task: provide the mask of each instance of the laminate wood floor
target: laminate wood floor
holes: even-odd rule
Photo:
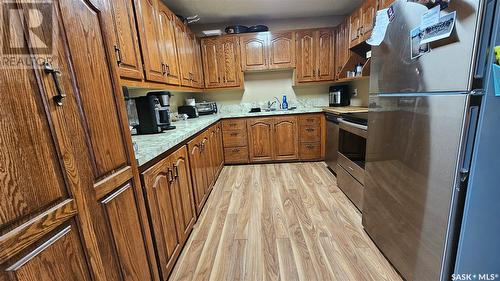
[[[335,177],[328,171],[324,163],[298,163],[294,164],[281,164],[234,166],[225,167],[215,187],[169,280],[250,280],[254,281],[269,280],[343,280],[402,280],[363,230],[361,223],[361,214],[337,186]]]

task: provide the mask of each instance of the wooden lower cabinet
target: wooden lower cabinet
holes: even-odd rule
[[[192,229],[196,219],[194,201],[192,193],[191,176],[187,150],[185,145],[178,150],[149,169],[142,174],[154,239],[158,258],[158,264],[163,280],[167,280],[184,245]]]
[[[297,117],[293,116],[289,117],[279,117],[275,118],[273,126],[274,126],[273,137],[274,146],[274,150],[273,159],[277,161],[284,161],[288,160],[290,161],[297,160],[299,157],[298,135],[297,124]]]
[[[274,138],[273,134],[274,126],[275,119],[271,117],[267,118],[252,118],[247,121],[249,146],[249,154],[250,162],[254,163],[257,162],[268,162],[274,160]]]

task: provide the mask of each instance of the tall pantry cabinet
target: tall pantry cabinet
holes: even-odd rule
[[[37,68],[1,69],[0,84],[4,86],[0,101],[0,112],[2,127],[0,134],[0,191],[2,200],[0,204],[0,280],[38,280],[42,281],[65,280],[93,280],[104,281],[127,280],[158,280],[149,229],[147,225],[147,217],[136,166],[126,120],[122,94],[118,85],[119,75],[116,65],[115,39],[110,6],[106,1],[72,0],[51,2],[40,14],[51,13],[59,31],[53,41],[57,45],[54,49],[56,59]],[[34,7],[24,1],[18,1],[18,13],[11,13],[11,31],[23,38],[24,47],[29,45],[22,36],[28,16],[39,16],[28,11]],[[35,50],[25,47],[17,49],[18,54],[36,55]],[[41,21],[43,30],[49,30],[48,21]],[[50,33],[38,34],[47,43]],[[4,32],[2,40],[9,40]]]

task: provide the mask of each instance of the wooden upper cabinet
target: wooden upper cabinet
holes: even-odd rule
[[[312,30],[306,30],[297,32],[296,53],[297,51],[297,66],[296,73],[298,82],[311,82],[316,80],[316,68],[317,64],[315,48],[316,44],[316,31]]]
[[[176,17],[164,4],[159,4],[159,11],[160,35],[161,59],[165,74],[165,83],[173,85],[180,85],[180,75],[176,40],[175,36],[176,28],[176,23],[175,25]]]
[[[137,0],[135,7],[142,52],[144,61],[144,69],[146,80],[156,82],[165,82],[165,68],[162,59],[162,52],[160,32],[160,28],[158,10],[158,0]]]
[[[327,28],[323,29],[307,30],[297,32],[296,55],[297,64],[296,68],[296,81],[299,82],[330,81],[335,79],[335,45],[334,28]]]
[[[379,8],[378,8],[379,10],[387,8],[391,6],[396,0],[378,0],[379,4]]]
[[[317,47],[316,51],[317,63],[318,68],[316,73],[318,81],[329,81],[335,79],[335,63],[334,52],[335,48],[334,29],[323,29],[318,31]]]
[[[142,66],[142,62],[136,26],[136,20],[133,5],[133,0],[111,0],[110,3],[113,15],[113,22],[115,37],[115,41],[114,48],[120,76],[123,78],[128,78],[142,80],[144,75]]]
[[[361,35],[361,16],[360,9],[357,9],[350,15],[349,20],[349,48],[351,48],[355,46],[360,42]]]
[[[294,160],[298,159],[299,155],[298,129],[297,126],[297,116],[292,116],[290,117],[276,117],[274,123],[273,141],[274,143],[274,154],[273,158],[278,161],[289,160]]]
[[[252,118],[247,121],[247,125],[249,144],[249,152],[250,162],[265,162],[273,160],[274,146],[273,132],[274,122],[274,118]]]
[[[203,74],[203,68],[201,54],[201,47],[200,40],[194,36],[193,37],[192,41],[193,55],[193,87],[198,88],[203,88],[204,83]]]
[[[230,37],[222,37],[220,45],[221,45],[221,56],[219,61],[220,65],[220,69],[222,72],[222,80],[225,87],[236,87],[241,85],[242,76],[240,60],[240,54],[238,42],[237,37],[228,36]]]
[[[265,32],[260,33],[243,34],[239,37],[241,49],[241,59],[242,71],[265,70],[269,68],[269,50],[268,46],[269,38],[269,33]]]
[[[336,30],[335,49],[335,56],[336,60],[335,62],[336,70],[335,72],[338,77],[344,65],[346,64],[349,57],[349,23],[347,18],[340,24]]]
[[[295,32],[291,31],[285,31],[281,32],[271,32],[269,35],[269,69],[286,69],[295,67],[296,57]]]
[[[375,16],[377,11],[378,1],[379,0],[365,0],[362,5],[361,8],[361,38],[360,42],[363,42],[367,40],[371,37],[371,35],[374,25]]]
[[[220,54],[220,50],[217,38],[207,38],[202,40],[202,54],[205,83],[205,88],[218,88],[222,86],[222,84],[219,66]]]

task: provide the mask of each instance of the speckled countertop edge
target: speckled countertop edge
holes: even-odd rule
[[[137,162],[140,167],[145,165],[159,156],[189,139],[218,121],[222,119],[255,117],[285,115],[292,115],[312,113],[319,113],[323,112],[323,108],[317,107],[311,108],[304,108],[288,111],[278,111],[254,113],[223,113],[214,115],[202,116],[198,118],[175,122],[171,124],[177,127],[175,130],[168,131],[158,134],[132,136],[132,140],[137,145],[138,150],[135,154]]]

